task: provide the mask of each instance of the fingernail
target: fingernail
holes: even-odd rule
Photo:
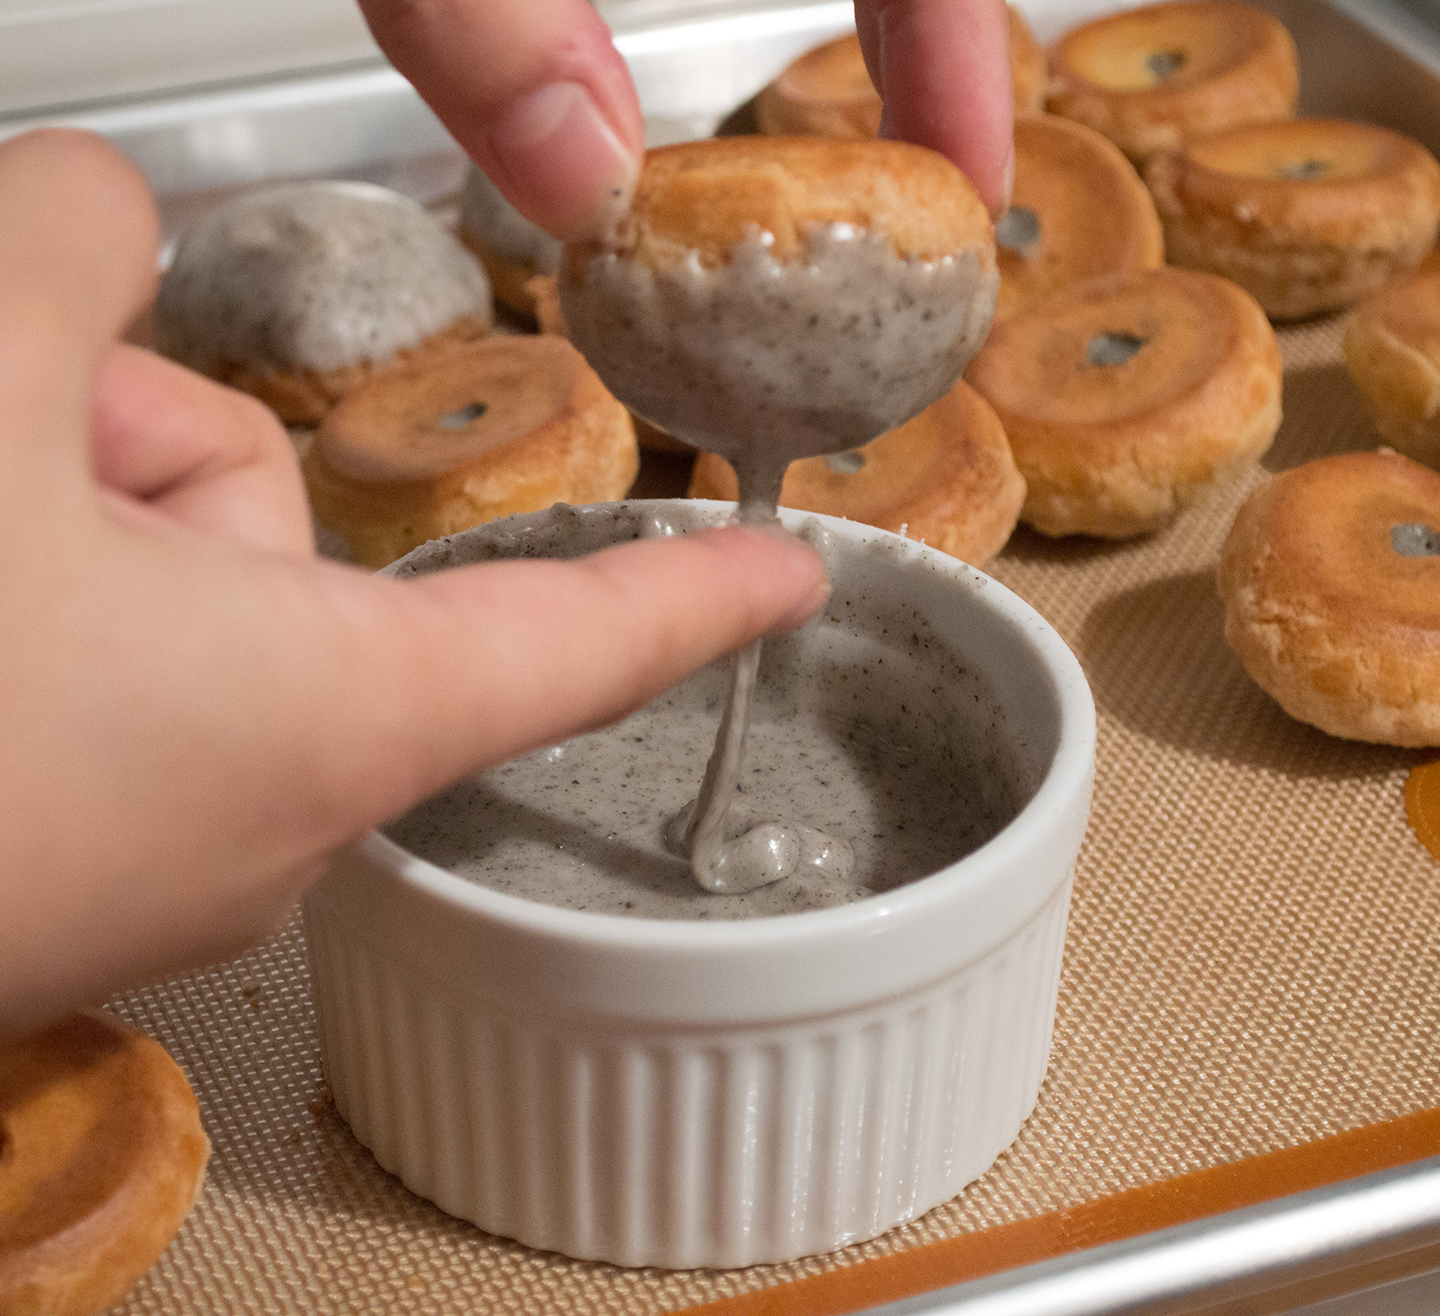
[[[803,562],[802,570],[808,568],[812,577],[808,591],[796,600],[793,606],[776,624],[774,634],[792,629],[809,619],[828,599],[831,591],[829,581],[821,558],[814,548],[792,532],[775,522],[766,524],[747,524],[744,529],[782,542],[792,557],[792,561],[797,567]]]
[[[795,605],[777,625],[776,629],[777,633],[794,629],[807,621],[824,606],[830,595],[831,591],[828,579],[822,572],[821,577],[804,597],[797,601]]]
[[[629,207],[639,164],[600,111],[584,84],[562,80],[542,87],[513,102],[494,121],[487,136],[488,145],[518,191],[531,218],[564,240],[606,239]]]
[[[1007,157],[1003,180],[1003,194],[1001,204],[996,212],[992,215],[992,219],[998,220],[1008,211],[1013,197],[1016,164],[1014,151],[1012,147]]]

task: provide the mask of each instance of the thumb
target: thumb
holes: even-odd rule
[[[520,212],[561,239],[591,237],[606,229],[627,209],[643,152],[643,126],[632,81],[603,21],[587,0],[481,0],[435,0],[421,7],[401,0],[360,0],[372,32],[394,65],[407,76],[465,149]]]

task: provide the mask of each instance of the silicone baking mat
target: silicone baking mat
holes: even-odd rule
[[[1436,1120],[1422,1116],[1367,1134],[1367,1127],[1440,1106],[1440,865],[1420,845],[1404,819],[1404,778],[1425,755],[1338,741],[1292,721],[1251,682],[1225,645],[1212,572],[1238,500],[1265,475],[1258,469],[1208,495],[1161,534],[1128,543],[1052,542],[1022,529],[990,569],[1053,622],[1081,658],[1100,713],[1095,807],[1078,868],[1051,1064],[1036,1110],[1008,1153],[959,1197],[886,1237],[827,1256],[730,1272],[629,1270],[534,1252],[445,1216],[378,1168],[326,1101],[299,924],[239,961],[119,998],[112,1007],[161,1041],[190,1075],[215,1149],[203,1197],[178,1238],[119,1310],[128,1313],[402,1313],[475,1312],[653,1313],[724,1300],[723,1309],[844,1310],[1114,1234],[1118,1217],[1153,1226],[1438,1149]],[[1329,453],[1377,445],[1341,359],[1339,320],[1283,330],[1285,420],[1264,467],[1272,472]],[[1008,1247],[964,1250],[967,1237],[997,1226]],[[673,463],[653,462],[645,477],[656,488],[677,477]],[[1144,1186],[1188,1174],[1179,1189]],[[768,1291],[773,1306],[739,1297]]]

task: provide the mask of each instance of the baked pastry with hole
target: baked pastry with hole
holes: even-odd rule
[[[997,324],[965,377],[996,409],[1028,491],[1020,519],[1049,536],[1081,534],[1121,539],[1160,528],[1211,485],[1259,457],[1272,442],[1281,417],[1281,360],[1274,332],[1259,305],[1239,287],[1215,276],[1163,267],[1130,275],[1110,276],[1081,284]]]
[[[841,517],[907,535],[979,567],[996,555],[1014,530],[1026,489],[995,411],[963,380],[948,394],[913,419],[854,451],[791,462],[781,489],[782,506]],[[732,467],[717,455],[700,453],[692,472],[690,497],[734,501],[738,486]]]
[[[1347,307],[1418,263],[1433,248],[1440,219],[1440,164],[1422,145],[1403,135],[1374,125],[1322,119],[1297,119],[1211,133],[1152,159],[1144,170],[1165,230],[1167,258],[1171,263],[1221,274],[1249,290],[1274,319],[1294,319]]]
[[[80,1013],[32,1035],[0,1044],[0,1311],[16,1316],[86,1316],[108,1310],[146,1274],[179,1229],[200,1194],[210,1150],[194,1096],[181,1070],[159,1044],[104,1012]]]
[[[326,416],[302,465],[316,520],[346,544],[354,561],[378,568],[423,543],[502,515],[543,509],[558,501],[576,504],[620,500],[638,471],[638,452],[629,416],[567,340],[553,335],[494,335],[389,371],[350,393]]]
[[[1440,469],[1440,253],[1432,253],[1415,271],[1390,283],[1358,306],[1345,329],[1344,348],[1347,367],[1365,399],[1370,414],[1379,432],[1399,451],[1435,469]]]
[[[1323,458],[1274,476],[1243,503],[1222,549],[1217,583],[1226,608],[1225,637],[1252,676],[1291,716],[1341,738],[1413,747],[1440,745],[1440,473],[1385,449]]]
[[[1172,150],[1194,135],[1229,127],[1290,117],[1298,96],[1298,65],[1294,43],[1284,26],[1264,11],[1236,0],[1174,0],[1115,13],[1084,24],[1063,35],[1051,48],[1048,110],[1084,123],[1111,139],[1137,164],[1159,150]]]
[[[1063,288],[1101,275],[1155,268],[1164,262],[1164,243],[1160,222],[1150,193],[1128,159],[1108,139],[1078,123],[1048,114],[1017,120],[1015,127],[1016,170],[1011,208],[996,226],[997,259],[1001,278],[996,315],[1003,317],[1046,299]]]
[[[246,192],[212,210],[184,234],[158,289],[154,317],[155,346],[167,356],[263,400],[289,425],[317,424],[339,397],[381,369],[487,332],[494,320],[490,284],[478,262],[445,227],[413,200],[387,189],[356,182],[280,183]]]
[[[881,98],[869,75],[858,36],[850,32],[804,53],[761,90],[755,103],[757,125],[763,134],[778,136],[802,134],[856,140],[878,137],[882,107]]]

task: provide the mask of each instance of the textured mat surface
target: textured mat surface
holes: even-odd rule
[[[1404,776],[1423,755],[1338,741],[1293,722],[1251,682],[1223,642],[1213,563],[1237,503],[1264,475],[1259,469],[1212,494],[1162,534],[1129,544],[1057,543],[1020,531],[991,571],[1047,615],[1077,652],[1095,690],[1100,728],[1096,805],[1078,871],[1051,1066],[1037,1109],[1009,1153],[960,1197],[886,1237],[827,1257],[733,1272],[630,1271],[533,1252],[447,1217],[382,1172],[326,1104],[298,924],[244,960],[119,999],[113,1008],[160,1040],[189,1073],[216,1149],[202,1202],[159,1264],[119,1310],[129,1313],[657,1312],[737,1293],[1291,1145],[1440,1104],[1440,867],[1406,826]],[[1337,321],[1285,330],[1285,422],[1264,466],[1270,470],[1378,443],[1340,360]]]

